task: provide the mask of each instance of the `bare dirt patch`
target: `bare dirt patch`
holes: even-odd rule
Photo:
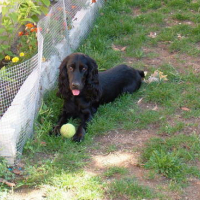
[[[43,185],[42,187],[38,188],[29,188],[24,187],[20,189],[15,190],[15,191],[12,195],[12,192],[6,200],[42,200],[46,199],[47,194],[52,191],[55,191],[55,193],[57,189],[51,186],[47,185]],[[63,191],[62,194],[67,200],[73,199],[73,193],[70,191]],[[54,197],[50,198],[53,199],[53,198]],[[60,190],[59,192],[61,192]]]
[[[196,73],[199,73],[200,71],[200,58],[198,57],[193,57],[185,54],[171,53],[169,52],[168,45],[164,43],[162,45],[162,43],[155,47],[151,48],[147,47],[144,47],[143,50],[146,56],[142,58],[139,59],[131,57],[126,57],[125,60],[126,63],[130,64],[138,62],[142,62],[146,68],[147,72],[149,67],[157,69],[158,68],[162,65],[164,64],[168,64],[172,66],[176,69],[178,73],[182,74],[183,73],[184,74],[189,71],[192,70]],[[148,55],[154,55],[153,58]]]
[[[43,188],[38,189],[36,188],[24,188],[20,190],[16,190],[14,194],[11,194],[9,198],[7,199],[10,200],[40,200],[44,199],[45,195],[45,192]]]

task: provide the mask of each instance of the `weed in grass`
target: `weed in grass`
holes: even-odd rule
[[[25,145],[24,148],[24,153],[27,152],[25,153],[29,153],[30,157],[31,155],[34,156],[34,154],[38,151],[38,147],[39,149],[41,144],[36,142],[31,138],[32,139],[27,140]]]
[[[198,135],[193,135],[189,136],[183,135],[177,135],[167,139],[156,138],[151,140],[147,145],[143,152],[142,158],[145,163],[145,166],[148,168],[157,170],[159,174],[160,173],[171,179],[174,179],[180,181],[186,180],[186,177],[190,175],[192,176],[199,177],[200,173],[198,169],[187,164],[189,160],[190,161],[197,159],[200,154],[200,140]]]
[[[142,129],[147,128],[149,124],[156,123],[160,123],[161,119],[162,120],[159,112],[151,110],[145,110],[147,111],[139,112],[135,113],[135,115],[132,115],[131,120],[131,121],[126,123],[124,127],[126,128],[124,129]]]
[[[0,178],[2,178],[9,181],[9,180],[13,180],[15,176],[11,171],[9,171],[6,159],[2,157],[0,157]],[[0,183],[0,189],[1,187],[1,181]]]
[[[200,49],[199,51],[196,47],[195,49],[195,46],[188,42],[188,39],[184,39],[180,40],[174,40],[173,43],[172,42],[169,48],[170,52],[176,52],[187,53],[189,55],[195,56],[199,55],[200,51]]]
[[[190,17],[188,15],[180,13],[177,13],[171,18],[176,19],[181,21],[190,20]]]
[[[157,12],[152,12],[154,13],[149,13],[138,15],[140,16],[135,17],[133,21],[138,24],[144,24],[142,25],[146,24],[150,25],[155,24],[162,24],[164,19],[163,20],[163,15],[161,13]]]
[[[168,135],[174,135],[172,134],[177,133],[181,131],[186,125],[185,123],[181,122],[176,122],[174,125],[166,124],[166,121],[160,128],[159,133],[162,133],[160,134],[164,133]]]
[[[161,29],[156,38],[156,40],[160,42],[165,41],[163,42],[168,42],[173,40],[177,33],[171,28],[163,28],[165,29]]]
[[[187,93],[186,91],[183,95],[183,99],[184,99],[183,101],[185,106],[190,108],[191,110],[192,108],[196,110],[200,108],[200,102],[198,100],[200,97],[200,92],[198,88],[190,87],[189,87],[187,91]]]
[[[160,8],[162,4],[161,1],[157,1],[156,0],[149,2],[149,4],[146,4],[148,5],[144,8],[141,9],[144,10],[144,11],[150,9],[154,9],[155,10]]]
[[[159,150],[155,150],[153,151],[151,156],[147,162],[146,161],[145,167],[149,169],[153,169],[157,170],[158,173],[160,173],[169,178],[173,178],[177,179],[181,177],[183,173],[183,170],[184,166],[181,162],[177,155],[175,153],[165,152],[161,149],[159,152]]]
[[[114,166],[109,168],[108,168],[104,174],[104,176],[109,177],[107,178],[115,176],[116,174],[120,175],[124,175],[128,173],[128,170],[127,169],[123,167]]]
[[[180,193],[184,190],[182,189],[186,187],[189,185],[185,182],[178,182],[175,180],[170,180],[168,186],[169,190],[176,192],[180,192]]]
[[[85,173],[81,171],[74,173],[73,173],[62,171],[62,173],[58,174],[53,177],[51,181],[51,185],[54,187],[59,188],[65,191],[71,191],[71,193],[73,196],[72,200],[73,199],[80,199],[84,200],[86,199],[90,200],[97,199],[101,199],[103,196],[104,191],[102,189],[104,186],[101,179],[97,176],[93,176]]]
[[[155,83],[149,84],[147,88],[149,89],[147,90],[146,91],[146,96],[145,100],[148,102],[153,102],[159,105],[165,106],[168,107],[175,105],[177,105],[177,103],[180,97],[182,90],[182,89],[181,85],[176,84],[168,82],[169,83],[164,83],[164,82],[162,83],[158,83],[160,84]],[[176,94],[174,91],[176,88]]]
[[[170,0],[172,1],[167,1],[167,4],[169,7],[181,9],[186,9],[188,4],[189,4],[190,1],[180,0]]]
[[[148,9],[146,8],[151,8],[155,9],[161,6],[162,5],[161,2],[163,1],[159,0],[154,0],[148,1],[148,4],[147,1],[141,0],[134,0],[136,1],[132,1],[131,4],[131,5],[137,7],[144,8]],[[128,0],[130,1],[132,0]]]
[[[155,198],[156,196],[155,192],[149,188],[138,184],[138,182],[134,179],[136,178],[123,178],[123,179],[112,181],[109,187],[109,188],[108,192],[110,197],[113,199],[119,198],[122,199],[125,197],[129,199],[138,199]]]
[[[140,49],[135,51],[135,56],[136,58],[140,58],[144,57],[144,51]]]
[[[114,144],[112,144],[107,147],[106,148],[106,153],[108,153],[108,154],[117,150],[117,146]]]
[[[146,175],[145,173],[145,178],[149,180],[151,180],[155,179],[156,175],[157,174],[155,170],[150,170]]]

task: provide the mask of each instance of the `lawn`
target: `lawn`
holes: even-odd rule
[[[91,122],[89,123],[86,138],[82,143],[78,144],[61,137],[50,137],[48,133],[56,122],[57,118],[62,107],[62,100],[56,97],[56,89],[47,93],[35,123],[35,133],[34,138],[28,141],[25,146],[21,162],[17,164],[15,169],[10,171],[6,168],[6,164],[0,165],[0,176],[9,182],[17,184],[12,190],[4,183],[0,183],[0,198],[5,199],[29,199],[34,198],[38,199],[59,200],[63,199],[103,200],[169,199],[186,199],[195,200],[200,199],[200,119],[200,64],[200,12],[200,1],[184,0],[111,0],[106,2],[88,37],[83,42],[77,51],[85,53],[96,60],[100,70],[108,69],[120,63],[124,63],[135,68],[147,71],[146,79],[139,91],[131,95],[127,94],[120,97],[114,102],[101,106]],[[169,80],[149,83],[148,79],[157,69],[165,75]],[[70,120],[72,124],[77,125],[77,120]]]

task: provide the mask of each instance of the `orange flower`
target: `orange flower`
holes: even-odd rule
[[[28,28],[30,28],[34,27],[34,25],[30,23],[26,24],[27,29]]]
[[[31,32],[37,32],[37,28],[31,28]]]
[[[23,35],[23,32],[19,32],[18,35],[21,36]]]

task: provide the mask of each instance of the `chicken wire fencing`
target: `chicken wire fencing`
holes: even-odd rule
[[[64,58],[72,52],[76,50],[82,40],[89,32],[91,25],[98,13],[99,8],[103,5],[104,0],[98,0],[94,1],[90,0],[58,0],[56,4],[52,6],[48,14],[38,22],[38,53],[30,59],[20,64],[0,70],[0,156],[5,157],[7,160],[8,164],[13,165],[21,157],[24,145],[27,139],[33,135],[33,127],[34,119],[39,109],[42,96],[44,92],[50,89],[54,86],[58,76],[59,65]]]

